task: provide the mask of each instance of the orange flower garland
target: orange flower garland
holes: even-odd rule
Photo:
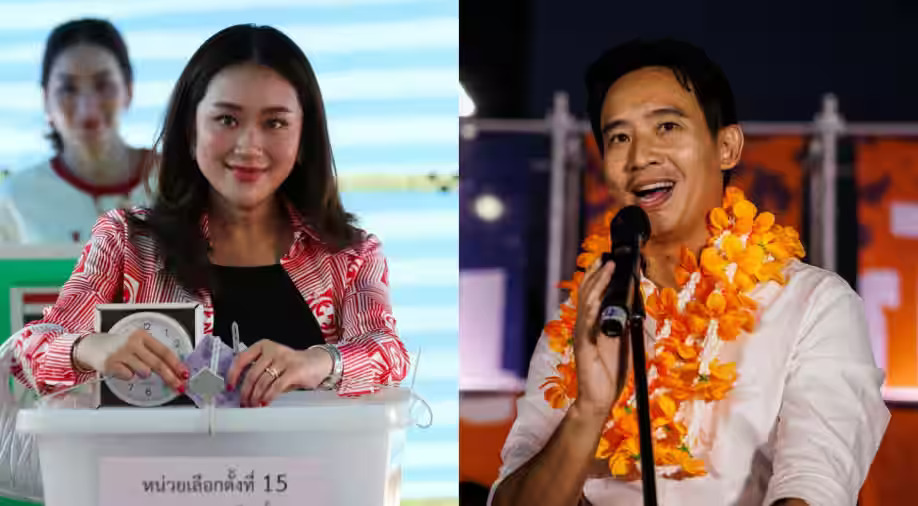
[[[723,399],[732,388],[737,378],[735,363],[721,363],[717,358],[722,342],[735,340],[744,332],[750,332],[755,328],[757,303],[746,295],[760,284],[772,281],[784,285],[783,269],[792,258],[802,258],[804,251],[798,235],[793,229],[776,225],[774,215],[767,212],[760,213],[738,188],[728,187],[721,207],[713,209],[708,216],[709,239],[699,258],[684,247],[675,273],[680,291],[668,288],[645,295],[645,312],[657,322],[654,356],[646,360],[655,463],[667,479],[682,479],[706,475],[704,462],[693,455],[700,429],[691,415],[707,403]],[[640,479],[638,429],[635,408],[633,375],[629,374],[627,383],[612,408],[596,452],[596,457],[608,461],[611,476],[627,481]],[[576,319],[577,293],[585,273],[577,271],[571,280],[560,285],[571,293],[569,301],[561,307],[560,319],[547,323],[545,331],[550,349],[562,356],[554,374],[542,384],[546,401],[555,409],[565,409],[577,396],[577,380],[573,349],[573,335]],[[576,265],[584,270],[612,247],[607,231],[614,214],[606,214],[602,230],[590,231]]]

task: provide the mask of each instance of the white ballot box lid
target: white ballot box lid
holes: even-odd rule
[[[0,244],[0,259],[77,259],[85,246],[84,242],[78,243],[55,243],[33,244],[5,243]]]
[[[375,393],[358,397],[340,397],[333,391],[300,391],[282,395],[269,407],[244,409],[240,408],[216,408],[212,421],[208,410],[190,407],[135,408],[131,407],[108,407],[96,409],[64,409],[44,408],[20,410],[17,417],[17,431],[39,435],[81,434],[85,435],[195,433],[227,433],[328,431],[383,431],[406,428],[414,423],[410,407],[414,394],[407,388],[387,388]]]

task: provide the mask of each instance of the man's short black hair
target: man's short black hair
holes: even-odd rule
[[[608,90],[621,77],[633,71],[648,67],[665,67],[671,69],[680,84],[695,95],[702,110],[712,137],[716,137],[721,128],[738,123],[734,98],[730,85],[721,68],[709,58],[703,50],[689,43],[670,39],[647,41],[636,39],[617,46],[603,53],[588,69],[585,77],[587,89],[587,109],[593,132],[601,153],[605,150],[602,138],[601,111]]]
[[[612,84],[626,74],[647,67],[665,67],[671,70],[685,90],[695,94],[712,136],[716,136],[722,127],[737,124],[736,107],[727,77],[718,65],[712,61],[702,49],[687,42],[669,39],[646,41],[637,39],[615,47],[602,54],[586,71],[587,98],[587,110],[596,140],[602,150],[602,126],[600,120],[602,105]]]

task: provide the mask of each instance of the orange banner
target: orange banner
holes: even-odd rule
[[[890,404],[892,418],[861,493],[860,504],[864,506],[878,506],[914,503],[914,471],[918,457],[918,442],[915,437],[918,427],[918,415],[914,408],[918,400],[918,279],[918,141],[860,139],[857,145],[855,167],[858,186],[859,250],[859,290],[865,307],[875,359],[887,372],[885,397],[907,403]]]
[[[743,190],[749,199],[761,209],[773,212],[779,224],[793,227],[803,235],[804,175],[801,162],[806,144],[804,138],[799,136],[774,136],[762,137],[748,136],[745,140],[741,161],[739,165],[734,169],[730,184]]]
[[[864,300],[874,353],[878,365],[887,370],[887,386],[918,388],[918,292],[918,190],[918,142],[893,140],[860,141],[856,154],[856,176],[858,183],[858,214],[860,223],[859,280],[859,292]],[[918,402],[918,395],[911,399]]]

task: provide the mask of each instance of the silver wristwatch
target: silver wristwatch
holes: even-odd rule
[[[343,366],[340,352],[336,346],[328,344],[313,345],[309,348],[320,348],[326,351],[332,358],[333,364],[331,373],[318,385],[318,389],[332,390],[336,389],[341,379]]]

